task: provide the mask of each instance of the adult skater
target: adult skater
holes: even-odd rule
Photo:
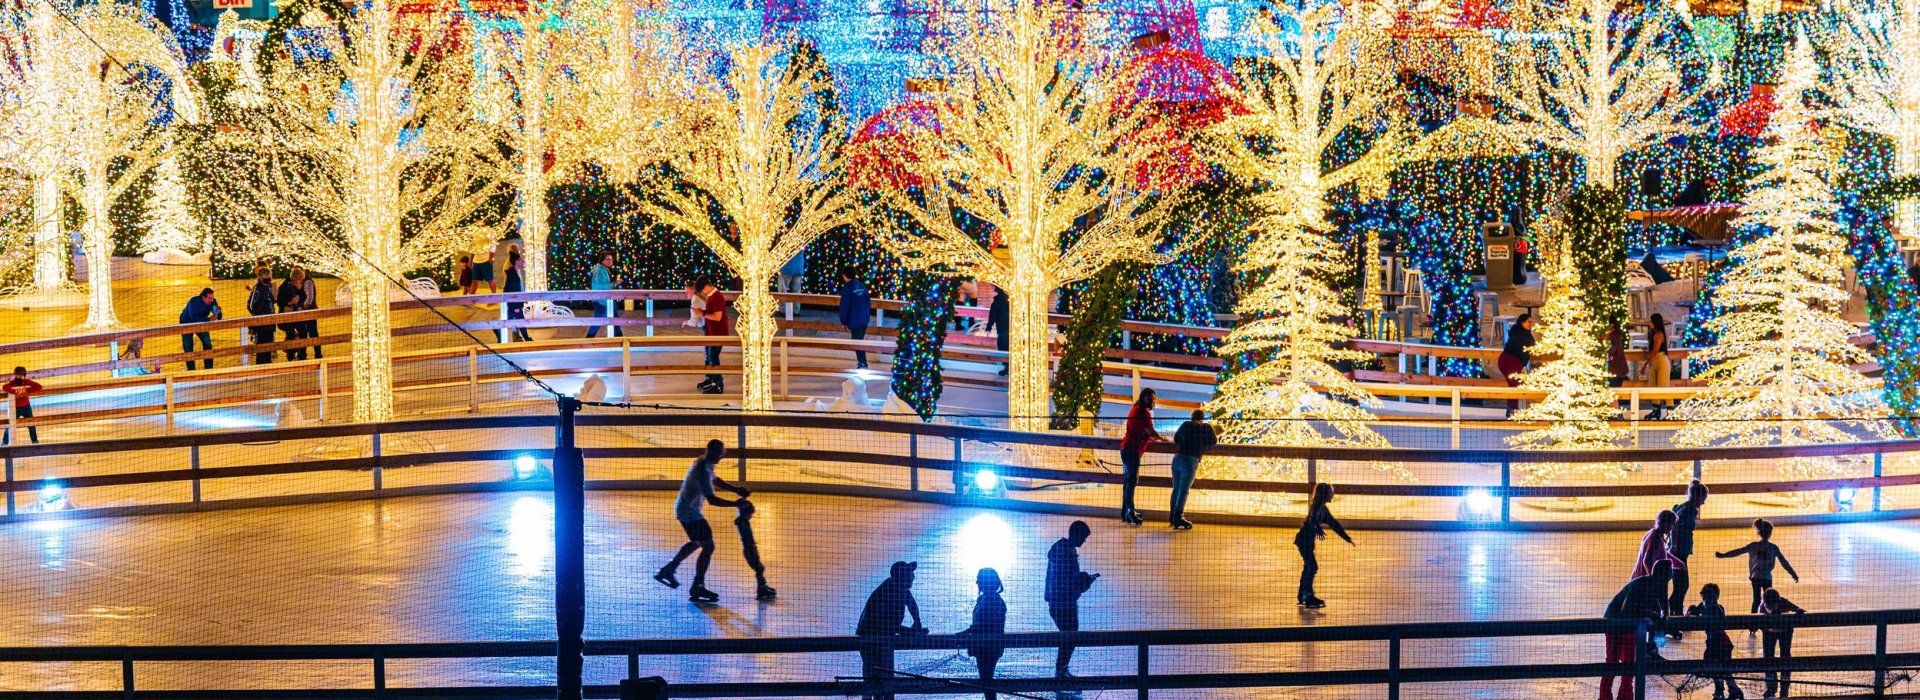
[[[688,537],[688,542],[681,547],[673,558],[654,575],[654,579],[671,588],[677,588],[679,583],[675,575],[681,562],[698,550],[696,574],[689,592],[689,600],[700,603],[718,602],[718,595],[705,587],[704,582],[709,569],[715,545],[711,527],[704,515],[704,506],[709,503],[723,507],[742,507],[750,493],[747,489],[729,484],[715,475],[715,465],[725,454],[724,444],[718,440],[710,440],[703,455],[693,462],[684,478],[675,502],[675,515]],[[716,486],[738,495],[738,500],[727,500],[716,495]]]

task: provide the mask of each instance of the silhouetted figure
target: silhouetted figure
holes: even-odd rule
[[[1799,576],[1778,546],[1770,541],[1774,526],[1766,519],[1756,519],[1753,524],[1759,539],[1734,550],[1716,553],[1716,558],[1732,558],[1744,554],[1748,557],[1749,576],[1752,593],[1750,613],[1757,614],[1760,609],[1764,591],[1773,588],[1773,572],[1776,561],[1798,584]]]
[[[1084,572],[1079,564],[1078,549],[1091,535],[1090,526],[1082,521],[1074,521],[1069,528],[1068,536],[1055,542],[1048,551],[1044,598],[1049,605],[1049,613],[1057,629],[1062,632],[1079,632],[1078,600],[1101,575]],[[1056,677],[1064,678],[1071,677],[1068,669],[1074,649],[1072,645],[1061,645],[1056,656]]]
[[[1623,386],[1630,372],[1631,368],[1626,356],[1626,337],[1624,331],[1618,325],[1608,329],[1606,336],[1608,347],[1608,369],[1609,373],[1608,384],[1609,388],[1618,388]]]
[[[703,332],[708,337],[729,335],[730,331],[727,311],[728,305],[726,297],[716,288],[708,277],[700,276],[691,286],[698,291]],[[717,394],[725,392],[723,376],[714,370],[697,386],[702,394]],[[718,368],[722,349],[718,344],[705,347],[704,366]]]
[[[763,601],[774,600],[778,592],[767,583],[766,568],[762,561],[756,538],[751,525],[751,519],[757,508],[749,501],[743,498],[739,501],[738,514],[733,521],[741,537],[743,557],[756,576],[756,598]]]
[[[1007,607],[1002,595],[1004,586],[996,570],[992,568],[982,568],[975,577],[979,595],[973,609],[971,625],[960,634],[1004,635]],[[974,646],[967,649],[967,653],[976,659],[979,677],[983,684],[990,684],[994,677],[995,669],[1004,652],[1004,648],[999,646]],[[995,700],[997,694],[989,689],[984,692],[985,699]]]
[[[1731,661],[1734,648],[1733,642],[1723,627],[1712,626],[1705,629],[1706,643],[1702,659],[1709,662],[1722,662]],[[1687,609],[1687,616],[1709,619],[1725,618],[1726,614],[1724,607],[1719,603],[1720,589],[1715,583],[1707,583],[1700,590],[1701,601]],[[1727,670],[1713,669],[1707,673],[1713,679],[1715,700],[1726,698],[1733,700],[1744,700],[1744,693]]]
[[[275,286],[272,281],[270,268],[264,265],[256,265],[256,282],[248,287],[249,294],[246,304],[249,315],[260,316],[276,314]],[[249,326],[250,342],[255,345],[270,345],[274,342],[276,326],[272,324]],[[255,364],[266,364],[272,361],[274,353],[270,351],[254,353]]]
[[[1330,528],[1342,539],[1351,545],[1355,543],[1327,507],[1335,495],[1331,484],[1316,484],[1307,514],[1294,538],[1294,543],[1301,555],[1303,563],[1297,596],[1297,603],[1308,608],[1323,608],[1326,603],[1315,595],[1314,582],[1318,569],[1316,553],[1317,542],[1325,537],[1325,529]]]
[[[1707,500],[1709,490],[1699,480],[1689,483],[1687,500],[1674,506],[1671,511],[1677,517],[1667,544],[1668,555],[1673,567],[1672,591],[1668,610],[1671,616],[1681,615],[1690,585],[1688,562],[1694,548],[1694,535],[1698,522],[1701,508]],[[1670,638],[1679,639],[1683,635],[1677,630],[1672,630],[1667,633]]]
[[[1688,182],[1681,192],[1676,195],[1673,201],[1673,207],[1700,206],[1706,204],[1709,194],[1708,182],[1700,179],[1693,179]]]
[[[0,388],[11,397],[15,417],[19,419],[32,419],[31,396],[44,390],[41,384],[29,378],[27,370],[24,366],[15,366],[13,376]],[[11,428],[0,431],[0,445],[11,444]],[[26,429],[32,443],[38,444],[37,426],[29,425]]]
[[[1171,466],[1173,485],[1170,503],[1170,523],[1173,530],[1190,530],[1193,525],[1184,518],[1184,510],[1192,483],[1201,460],[1208,451],[1217,444],[1217,437],[1213,428],[1205,422],[1206,416],[1203,410],[1195,408],[1190,415],[1190,419],[1177,429],[1174,440],[1177,450]]]
[[[1602,616],[1610,620],[1648,620],[1659,621],[1665,619],[1671,566],[1665,559],[1656,562],[1649,574],[1633,578],[1613,597]],[[1637,633],[1632,631],[1605,633],[1605,662],[1610,663],[1634,663],[1636,659]],[[1619,676],[1617,700],[1634,700],[1633,676]],[[1603,674],[1599,696],[1600,700],[1616,700],[1613,686],[1614,676]]]
[[[840,322],[848,331],[851,340],[864,340],[872,314],[870,293],[864,282],[856,277],[851,268],[841,272],[841,285],[838,292],[839,297],[838,308]],[[857,369],[868,369],[867,356],[865,350],[855,350]]]
[[[516,251],[510,251],[502,291],[509,294],[525,292],[522,254]],[[508,319],[525,319],[525,302],[509,302],[508,307]],[[511,340],[520,342],[531,341],[530,334],[522,324],[513,328],[510,333]]]
[[[675,575],[681,562],[697,550],[696,574],[689,592],[689,600],[701,603],[717,602],[719,596],[704,586],[715,546],[713,532],[704,515],[704,506],[709,503],[723,507],[742,507],[751,491],[727,483],[715,474],[715,465],[725,454],[724,444],[718,440],[709,440],[703,456],[692,463],[680,487],[675,503],[675,515],[689,539],[669,562],[654,575],[654,579],[671,588],[676,588],[680,585]],[[716,495],[716,487],[730,491],[738,496],[740,500],[727,500]]]
[[[1783,624],[1771,624],[1762,629],[1763,658],[1770,659],[1776,658],[1791,659],[1794,628]],[[1759,611],[1761,615],[1776,616],[1790,614],[1804,614],[1806,611],[1783,597],[1776,589],[1769,588],[1764,591]],[[1776,697],[1785,698],[1790,696],[1791,671],[1782,671],[1777,674],[1777,686],[1775,672],[1769,670],[1766,675],[1766,687],[1763,697]]]
[[[1135,495],[1144,451],[1150,443],[1164,440],[1154,427],[1152,415],[1157,393],[1152,389],[1144,389],[1132,406],[1126,419],[1125,430],[1120,449],[1120,455],[1123,466],[1123,490],[1121,508],[1121,521],[1136,527],[1144,522],[1135,510]]]
[[[1010,311],[1009,300],[1004,290],[998,290],[990,304],[988,311],[986,329],[995,333],[996,341],[996,349],[1002,352],[1008,352],[1010,345],[1009,341]],[[998,374],[1004,376],[1009,373],[1009,365],[1004,363]]]
[[[1536,341],[1531,329],[1534,323],[1531,314],[1521,314],[1509,329],[1508,334],[1500,355],[1496,358],[1496,369],[1509,387],[1517,387],[1519,383],[1519,375],[1524,372],[1531,361],[1531,349]],[[1518,407],[1518,399],[1508,399],[1506,413],[1510,416]]]
[[[1668,549],[1667,541],[1678,519],[1674,511],[1659,511],[1655,524],[1644,536],[1634,566],[1631,571],[1630,578],[1635,578],[1647,575],[1651,572],[1654,565],[1659,562],[1668,562],[1671,568],[1672,562]]]
[[[891,565],[890,574],[868,597],[858,622],[856,634],[863,637],[891,637],[926,634],[917,602],[911,592],[917,562],[896,561]],[[870,685],[892,677],[894,653],[891,645],[878,641],[862,646],[860,653],[862,659],[863,677]],[[894,695],[885,693],[874,693],[865,697],[890,700]],[[913,619],[910,627],[901,625],[908,615]]]

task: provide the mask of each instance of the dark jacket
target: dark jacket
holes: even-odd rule
[[[1658,580],[1652,574],[1632,579],[1615,595],[1605,609],[1603,616],[1608,619],[1664,619],[1668,606],[1667,582]]]
[[[1003,291],[995,296],[989,307],[987,322],[987,329],[996,333],[997,342],[996,349],[1003,351],[1009,350],[1009,342],[1010,306],[1006,295]]]
[[[250,288],[246,307],[250,315],[269,315],[276,312],[274,286],[270,280],[266,281],[257,280]]]
[[[301,285],[297,285],[290,279],[279,285],[276,297],[276,302],[280,312],[288,313],[305,309],[306,305],[305,293]]]
[[[182,324],[211,322],[221,312],[217,301],[213,303],[204,302],[199,295],[190,298],[180,315],[178,321]]]
[[[902,624],[908,613],[909,606],[915,603],[909,584],[901,579],[889,577],[871,593],[865,604],[856,629],[856,635],[896,635],[905,633],[909,629]]]
[[[960,634],[1004,634],[1007,614],[1007,606],[1001,594],[997,592],[980,594],[973,611],[972,624]],[[968,654],[976,658],[999,658],[1003,652],[1003,648],[996,646],[978,646],[967,648]]]
[[[841,324],[851,330],[863,330],[868,327],[871,314],[871,301],[868,289],[861,280],[854,279],[846,282],[839,291],[839,315]]]
[[[1313,547],[1324,535],[1324,528],[1331,528],[1341,539],[1352,542],[1350,537],[1325,504],[1311,506],[1310,512],[1295,535],[1295,545]]]
[[[1535,338],[1532,332],[1521,325],[1515,324],[1510,329],[1507,340],[1501,351],[1505,354],[1513,356],[1520,360],[1523,366],[1531,363],[1531,349],[1535,343]]]
[[[1048,603],[1074,603],[1089,589],[1094,579],[1092,575],[1080,569],[1077,547],[1063,537],[1051,546],[1047,555],[1044,598]]]
[[[1684,560],[1690,557],[1694,550],[1694,536],[1699,518],[1699,507],[1690,502],[1684,502],[1671,508],[1677,517],[1676,524],[1670,536],[1667,548],[1673,558]]]
[[[1188,420],[1181,425],[1175,433],[1174,440],[1178,455],[1194,457],[1202,456],[1217,443],[1217,437],[1211,425]]]

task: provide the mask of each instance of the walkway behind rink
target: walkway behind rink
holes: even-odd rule
[[[0,528],[0,645],[321,643],[544,639],[553,636],[551,507],[545,495],[504,493],[398,499],[131,518],[12,524]],[[781,600],[759,604],[726,511],[713,512],[720,547],[711,584],[724,598],[718,606],[697,606],[648,578],[684,537],[672,519],[670,494],[596,492],[589,497],[589,639],[834,635],[850,633],[866,595],[896,558],[921,562],[916,592],[929,628],[948,633],[967,626],[977,568],[995,566],[1006,580],[1010,631],[1050,630],[1040,593],[1045,551],[1071,518],[841,497],[759,494],[756,527]],[[1595,616],[1629,573],[1638,533],[1355,532],[1358,548],[1331,539],[1321,548],[1323,612],[1302,610],[1292,601],[1299,563],[1287,530],[1217,526],[1174,534],[1155,522],[1137,530],[1098,520],[1081,561],[1103,576],[1082,602],[1086,629],[1247,627]],[[1781,529],[1775,536],[1804,579],[1777,578],[1787,596],[1814,612],[1911,607],[1920,550],[1920,524],[1895,522]],[[1232,646],[1155,650],[1154,670],[1168,672],[1377,667],[1384,663],[1384,644],[1321,644],[1264,647]],[[144,688],[366,686],[365,664],[307,662],[286,664],[152,664],[140,671]],[[644,658],[642,671],[680,680],[819,680],[857,672],[853,655],[775,656]],[[1407,644],[1408,664],[1450,665],[1601,660],[1599,639],[1567,638]],[[551,664],[537,659],[469,662],[388,662],[394,685],[551,682]],[[0,689],[117,689],[118,667],[111,663],[0,666]],[[1719,582],[1730,610],[1746,610],[1744,559],[1713,560],[1710,552],[1744,544],[1748,531],[1701,531],[1693,582]],[[1410,688],[1407,697],[1533,698],[1589,696],[1594,681]],[[1802,631],[1795,647],[1803,653],[1872,652],[1871,634],[1857,631]],[[970,659],[931,652],[903,655],[903,669],[953,676],[971,675]],[[1131,673],[1132,652],[1088,650],[1075,657],[1076,672]],[[1000,667],[1003,676],[1051,673],[1051,650],[1015,650]],[[1377,697],[1378,688],[1230,693],[1234,697]],[[618,659],[599,659],[589,668],[589,682],[610,682],[625,672]],[[1701,640],[1691,638],[1666,646],[1670,657],[1698,657]],[[1890,649],[1913,649],[1920,635],[1894,627]],[[1759,638],[1735,632],[1739,656],[1759,655]],[[1156,697],[1209,697],[1204,693],[1155,693]]]

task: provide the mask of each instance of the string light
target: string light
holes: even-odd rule
[[[1565,228],[1556,216],[1537,219],[1534,227],[1543,246],[1546,303],[1537,314],[1539,333],[1533,351],[1536,356],[1551,357],[1519,376],[1519,388],[1545,393],[1544,397],[1514,413],[1512,420],[1525,423],[1542,422],[1547,425],[1506,438],[1507,445],[1531,450],[1604,450],[1620,447],[1629,437],[1628,431],[1610,423],[1621,414],[1606,383],[1610,375],[1602,341],[1591,325],[1597,319],[1588,312],[1580,286],[1580,271],[1568,249]],[[1523,484],[1543,484],[1574,471],[1619,479],[1627,475],[1626,465],[1614,463],[1567,464],[1547,462],[1525,462]]]
[[[1866,0],[1838,14],[1840,20],[1823,24],[1829,35],[1824,43],[1832,51],[1835,79],[1826,90],[1836,104],[1832,114],[1852,128],[1888,139],[1892,145],[1891,171],[1895,175],[1920,175],[1920,0]],[[1907,201],[1894,204],[1899,235],[1910,241],[1920,238],[1920,202]]]
[[[146,229],[139,246],[142,253],[171,249],[189,253],[196,253],[207,249],[209,242],[188,206],[188,195],[181,178],[180,166],[177,159],[169,157],[162,160],[156,168],[143,223]]]
[[[1738,226],[1759,228],[1760,233],[1732,252],[1733,263],[1714,295],[1728,310],[1712,322],[1721,342],[1698,353],[1709,365],[1702,375],[1709,387],[1681,404],[1674,416],[1690,423],[1673,435],[1674,443],[1685,446],[1761,446],[1849,442],[1859,439],[1840,426],[1850,424],[1881,432],[1885,427],[1875,419],[1886,412],[1872,381],[1852,367],[1868,360],[1865,351],[1847,341],[1855,329],[1839,314],[1849,295],[1842,287],[1847,242],[1833,220],[1835,206],[1822,144],[1808,124],[1814,115],[1804,98],[1820,84],[1811,49],[1802,41],[1790,52],[1780,93],[1780,108],[1769,129],[1774,141],[1758,150],[1762,171],[1752,183]],[[1791,480],[1846,475],[1853,461],[1843,458],[1793,458],[1778,462],[1779,473]]]

